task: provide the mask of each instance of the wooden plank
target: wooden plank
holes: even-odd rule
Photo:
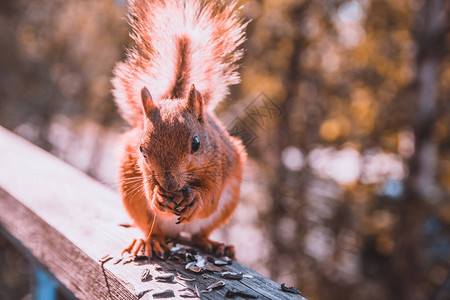
[[[95,297],[104,299],[108,298],[108,291],[104,282],[105,280],[98,263],[88,256],[80,249],[74,245],[63,235],[54,228],[50,226],[32,211],[15,199],[4,190],[0,188],[0,222],[4,231],[9,235],[13,237],[16,244],[24,248],[53,274],[78,298],[90,298]],[[119,284],[114,276],[107,279],[115,282],[110,285],[118,288],[112,291],[118,295],[127,295],[116,299],[134,299],[133,294],[123,288],[122,284]]]
[[[111,259],[102,266],[98,260],[107,254],[118,258],[122,249],[134,238],[141,238],[142,234],[137,229],[121,227],[117,224],[131,222],[125,212],[118,195],[81,172],[71,167],[44,151],[0,127],[0,228],[33,257],[43,265],[79,299],[152,299],[152,294],[169,289],[174,291],[176,297],[180,298],[184,288],[205,290],[208,285],[219,280],[226,282],[226,287],[210,293],[201,293],[201,299],[213,299],[222,298],[231,287],[253,291],[259,294],[259,299],[305,299],[300,296],[281,292],[279,285],[254,271],[236,262],[225,268],[235,272],[241,272],[254,276],[237,281],[218,278],[218,274],[209,274],[206,279],[185,269],[183,264],[155,259],[144,263],[114,264]],[[154,280],[142,283],[139,276],[146,267],[150,269],[153,276],[164,273],[170,273],[196,279],[193,281],[184,281],[177,277],[173,283],[164,283]],[[163,270],[158,272],[157,267]]]

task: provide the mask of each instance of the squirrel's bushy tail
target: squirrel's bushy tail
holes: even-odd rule
[[[185,97],[192,83],[201,92],[208,108],[213,109],[227,94],[229,85],[238,83],[240,79],[236,70],[238,66],[237,61],[242,57],[242,50],[235,49],[244,41],[244,30],[246,25],[238,15],[237,1],[233,0],[227,5],[223,1],[207,0],[131,0],[128,17],[132,30],[132,37],[136,45],[128,51],[126,61],[117,64],[114,73],[113,83],[115,100],[125,118],[133,125],[139,124],[142,119],[142,109],[140,95],[140,91],[144,86],[148,88],[154,100]]]

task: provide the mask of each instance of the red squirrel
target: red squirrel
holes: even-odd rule
[[[223,1],[131,0],[128,17],[135,46],[128,50],[126,60],[117,64],[114,71],[113,92],[117,104],[123,116],[133,128],[123,135],[120,144],[121,150],[118,179],[120,192],[125,208],[135,223],[145,234],[145,239],[135,240],[123,251],[135,255],[144,250],[147,256],[161,255],[168,250],[167,238],[177,238],[181,232],[190,233],[193,243],[211,254],[234,257],[234,248],[209,239],[209,234],[228,220],[238,204],[244,163],[246,159],[246,152],[240,140],[229,135],[221,122],[213,113],[213,109],[228,93],[229,85],[238,83],[237,62],[242,57],[242,50],[237,49],[245,39],[244,32],[246,25],[238,15],[239,9],[235,0],[226,5]]]

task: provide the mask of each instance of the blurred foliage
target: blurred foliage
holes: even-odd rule
[[[30,125],[25,132],[28,138],[50,150],[51,146],[48,135],[48,127],[55,114],[67,114],[74,118],[91,118],[99,123],[107,125],[118,118],[111,96],[111,87],[110,80],[115,62],[124,56],[122,44],[128,40],[127,34],[128,28],[122,18],[124,13],[111,5],[110,1],[49,1],[40,2],[28,1],[2,1],[0,8],[1,35],[0,40],[1,51],[0,60],[2,67],[0,71],[0,116],[4,127],[15,128],[24,123]]]
[[[265,128],[264,137],[248,148],[266,170],[272,206],[263,213],[262,217],[273,243],[273,256],[281,259],[268,261],[270,271],[275,278],[297,282],[308,297],[322,299],[443,299],[449,296],[448,266],[450,261],[449,208],[448,154],[449,128],[448,74],[449,6],[446,1],[304,1],[247,1],[246,14],[255,21],[250,25],[244,65],[241,95],[249,95],[262,91],[282,108],[284,115]]]
[[[219,108],[220,118],[229,123],[238,116],[254,138],[247,146],[262,195],[253,209],[259,213],[258,225],[264,234],[269,252],[260,268],[276,281],[296,285],[307,298],[318,299],[448,299],[450,295],[449,265],[450,261],[450,101],[450,29],[449,2],[442,0],[252,0],[243,2],[245,18],[252,19],[247,32],[242,70],[242,85],[233,87],[231,96]],[[73,125],[90,119],[106,128],[116,127],[121,122],[112,103],[109,80],[114,63],[124,56],[123,44],[129,44],[128,29],[123,19],[124,5],[111,6],[111,1],[9,1],[0,3],[0,123],[57,154],[51,135],[55,123],[60,124],[60,115],[69,117]],[[250,113],[262,103],[272,106],[273,110],[258,110],[266,115],[262,124]],[[103,143],[97,143],[89,149],[96,160],[103,158],[98,149]]]

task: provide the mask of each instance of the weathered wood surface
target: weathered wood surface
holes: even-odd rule
[[[45,267],[70,291],[79,299],[152,299],[154,293],[169,289],[174,291],[176,298],[185,293],[184,288],[206,290],[207,286],[219,280],[223,280],[226,284],[224,288],[208,293],[201,293],[201,299],[221,299],[232,286],[241,290],[250,290],[257,293],[259,299],[305,299],[300,296],[282,292],[279,285],[254,271],[236,262],[223,267],[231,271],[252,275],[254,277],[240,280],[221,279],[217,273],[208,273],[208,279],[185,269],[184,265],[171,261],[163,261],[156,258],[144,263],[113,264],[114,260],[119,257],[122,249],[134,238],[142,237],[140,232],[133,228],[124,228],[117,225],[121,223],[130,223],[118,195],[86,175],[10,132],[0,127],[0,229],[13,239],[18,245]],[[146,268],[150,269],[154,278],[160,274],[172,273],[195,279],[195,281],[185,281],[176,277],[173,283],[164,283],[153,280],[141,283],[140,277],[142,272]],[[108,253],[115,257],[102,265],[98,260]]]

